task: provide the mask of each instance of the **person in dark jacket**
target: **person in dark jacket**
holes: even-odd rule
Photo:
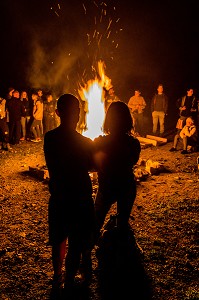
[[[23,104],[21,100],[20,101],[20,96],[19,91],[15,90],[14,90],[12,98],[9,101],[7,105],[7,107],[9,114],[9,133],[10,143],[14,145],[15,144],[19,144],[19,143],[21,136],[21,117],[25,115],[25,112]]]
[[[10,147],[9,140],[9,130],[6,118],[6,100],[4,98],[0,97],[0,150],[3,149],[8,149],[6,150],[10,151],[13,149]]]
[[[28,95],[26,91],[22,91],[20,97],[21,100],[23,104],[25,113],[24,112],[24,116],[21,117],[21,122],[22,136],[20,140],[23,141],[26,139],[30,139],[30,124],[32,112],[32,106],[30,101],[28,97]]]
[[[160,136],[163,136],[164,135],[165,127],[165,115],[167,115],[168,107],[168,98],[163,91],[163,85],[161,84],[159,84],[157,88],[158,93],[155,94],[152,99],[151,103],[151,107],[153,126],[153,134],[156,135],[157,135],[158,125],[159,122],[159,132]]]
[[[179,110],[179,115],[178,126],[177,128],[181,130],[186,124],[186,120],[189,116],[190,117],[194,120],[194,123],[197,124],[197,123],[198,103],[197,102],[196,95],[195,97],[193,88],[188,88],[187,91],[186,95],[183,96],[176,101],[176,105],[178,110]]]
[[[56,106],[56,101],[53,100],[53,98],[52,94],[47,94],[46,97],[46,101],[44,101],[43,114],[43,120],[44,134],[50,130],[54,129],[56,126],[56,118],[55,114]]]
[[[7,92],[5,100],[6,100],[6,121],[9,126],[9,113],[7,107],[7,105],[12,97],[13,97],[13,93],[15,90],[15,88],[11,87],[9,87],[8,90],[8,92]]]

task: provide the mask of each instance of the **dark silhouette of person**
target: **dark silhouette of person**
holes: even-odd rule
[[[46,133],[44,139],[44,150],[46,162],[50,177],[49,184],[50,197],[49,202],[49,241],[52,248],[52,260],[54,273],[53,280],[53,288],[59,288],[62,284],[62,274],[63,262],[66,255],[65,263],[65,286],[73,285],[75,276],[80,269],[82,273],[82,279],[88,280],[92,270],[91,255],[91,249],[92,233],[94,226],[94,205],[92,197],[92,183],[89,175],[89,171],[92,167],[93,141],[83,136],[76,131],[80,111],[78,98],[71,94],[64,94],[58,99],[56,112],[60,118],[61,122],[58,127]],[[66,254],[66,243],[68,240],[68,250]]]
[[[20,101],[20,96],[19,91],[15,90],[14,89],[12,98],[8,101],[7,106],[8,111],[9,115],[9,135],[10,143],[14,145],[19,143],[21,136],[21,117],[25,115],[25,109],[21,100]]]
[[[95,207],[97,231],[97,237],[99,236],[96,242],[96,256],[98,260],[98,271],[99,292],[103,300],[116,299],[126,299],[147,300],[151,299],[151,289],[149,279],[145,271],[141,257],[141,254],[137,245],[135,237],[130,225],[129,220],[136,196],[136,182],[134,178],[133,168],[139,158],[141,150],[140,142],[131,133],[133,120],[128,106],[123,102],[118,101],[111,103],[107,111],[104,123],[104,129],[105,135],[99,137],[94,140],[95,148],[95,158],[96,168],[98,175],[98,190],[95,202]],[[109,220],[104,224],[107,214],[113,203],[117,203],[117,214],[111,215]],[[104,226],[104,230],[100,236],[100,229]]]
[[[100,136],[94,140],[95,150],[95,160],[97,168],[99,186],[95,202],[95,209],[98,234],[104,223],[105,218],[109,210],[113,203],[117,202],[117,209],[119,226],[122,230],[128,228],[128,221],[136,195],[136,182],[134,178],[133,167],[138,161],[141,150],[141,148],[139,140],[132,136],[131,131],[133,127],[131,114],[127,105],[124,102],[118,101],[113,103],[109,106],[104,123],[104,131],[106,135]]]

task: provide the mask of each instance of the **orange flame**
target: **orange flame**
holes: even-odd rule
[[[97,74],[94,80],[89,80],[86,85],[78,90],[80,96],[82,100],[86,102],[86,130],[82,134],[92,139],[98,136],[104,134],[102,129],[105,116],[104,101],[105,101],[104,96],[104,88],[108,90],[111,86],[111,79],[105,75],[105,67],[104,62],[100,61],[98,63],[98,77]]]

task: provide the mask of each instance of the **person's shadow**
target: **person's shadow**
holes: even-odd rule
[[[103,235],[96,251],[96,255],[98,259],[98,274],[99,292],[102,300],[118,299],[151,300],[152,298],[152,288],[151,283],[145,271],[143,264],[143,260],[141,252],[136,242],[132,229],[129,226],[128,237],[124,237],[114,225],[114,217],[109,222],[107,230]]]

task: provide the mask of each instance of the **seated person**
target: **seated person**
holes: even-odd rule
[[[174,142],[173,146],[169,151],[174,152],[172,151],[177,151],[177,145],[179,141],[180,137],[182,139],[183,143],[183,150],[180,152],[183,154],[187,154],[187,147],[188,145],[191,146],[191,150],[192,152],[196,151],[198,145],[197,144],[198,139],[197,134],[197,130],[193,120],[190,116],[186,120],[186,124],[179,133],[176,134],[174,138]]]

